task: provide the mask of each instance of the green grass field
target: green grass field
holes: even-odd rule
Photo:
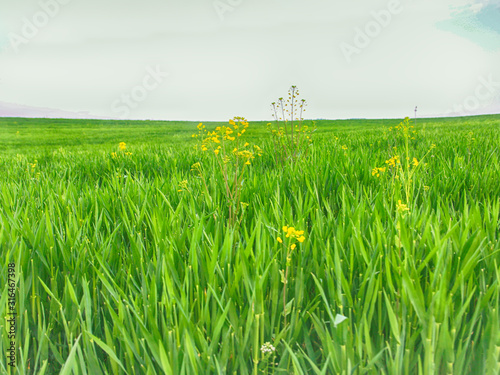
[[[198,123],[22,119],[0,119],[0,194],[1,304],[0,374],[386,374],[500,374],[500,115],[441,119],[418,119],[408,145],[409,155],[393,130],[402,120],[317,121],[308,156],[284,167],[274,164],[272,142],[264,122],[251,122],[244,139],[263,148],[263,155],[252,160],[241,182],[241,202],[245,203],[238,226],[228,227],[228,210],[223,178],[213,154],[194,149]],[[15,263],[16,286],[16,367],[8,366],[8,264]],[[283,226],[304,230],[304,240],[291,250]],[[206,177],[206,187],[191,167],[198,161]],[[399,170],[387,162],[397,154],[401,159]],[[224,124],[204,123],[209,130]],[[119,142],[126,142],[126,150],[119,150]]]

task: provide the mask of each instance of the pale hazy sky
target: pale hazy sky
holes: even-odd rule
[[[500,113],[500,6],[498,1],[452,0],[359,0],[353,1],[297,0],[37,0],[0,0],[0,117],[4,108],[22,108],[20,115],[28,116],[41,107],[74,113],[85,112],[91,117],[180,120],[225,120],[237,115],[253,120],[271,120],[270,103],[287,92],[291,85],[297,85],[309,105],[306,118],[401,118],[412,115],[417,104],[419,116]]]

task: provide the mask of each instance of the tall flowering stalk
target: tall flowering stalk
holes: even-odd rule
[[[291,265],[292,261],[291,255],[297,246],[297,243],[301,243],[305,241],[304,231],[297,230],[293,227],[285,226],[282,228],[285,233],[285,241],[281,237],[277,237],[277,241],[285,246],[287,250],[286,265],[285,271],[280,271],[281,275],[281,280],[284,285],[283,290],[283,303],[284,325],[286,328],[287,315],[286,306],[287,302],[286,295],[288,280],[289,269]]]
[[[216,127],[214,131],[210,132],[206,128],[201,122],[198,126],[198,134],[191,135],[196,138],[200,138],[199,148],[203,153],[207,153],[213,157],[223,176],[224,191],[228,206],[229,214],[229,226],[233,226],[237,223],[237,219],[240,212],[240,208],[246,208],[245,203],[241,202],[241,198],[242,182],[244,174],[256,156],[262,156],[262,150],[259,146],[255,145],[251,149],[248,142],[243,141],[244,135],[249,125],[246,119],[242,117],[235,117],[229,121],[229,126],[222,126]],[[200,164],[196,163],[196,170],[203,179],[206,191],[207,187]]]
[[[392,178],[393,193],[392,196],[395,197],[396,189],[396,180],[401,183],[406,204],[409,205],[412,199],[412,195],[414,183],[414,175],[420,168],[426,165],[423,161],[435,146],[434,143],[430,148],[419,160],[411,154],[410,141],[416,138],[417,133],[413,125],[410,125],[410,118],[406,117],[401,123],[394,127],[388,128],[389,132],[393,134],[393,147],[389,142],[389,153],[391,157],[385,161],[385,167],[374,167],[371,175],[379,179],[386,171],[391,172]],[[398,146],[401,146],[402,152],[399,152]]]
[[[388,136],[388,145],[390,158],[386,160],[384,167],[376,167],[372,169],[372,176],[379,178],[386,170],[391,174],[392,198],[392,208],[395,204],[396,224],[397,234],[395,238],[396,245],[399,250],[399,259],[402,259],[402,238],[401,229],[405,224],[404,218],[411,213],[411,209],[413,194],[415,183],[415,175],[419,169],[426,165],[423,161],[435,146],[433,143],[429,150],[418,160],[412,153],[410,141],[416,139],[417,132],[410,123],[410,118],[406,117],[403,121],[393,128],[388,129],[393,142],[391,143]],[[399,310],[400,298],[400,293],[398,289],[396,303],[397,310]],[[404,258],[404,265],[406,268],[407,257]],[[404,194],[404,202],[400,198]],[[399,276],[401,276],[401,267],[399,270]]]
[[[307,125],[304,125],[303,114],[306,110],[307,103],[305,99],[299,99],[299,91],[296,86],[292,86],[289,91],[287,100],[281,97],[278,101],[271,104],[272,108],[272,115],[276,124],[276,129],[271,122],[267,124],[272,136],[274,151],[274,157],[276,164],[281,163],[283,167],[288,161],[293,165],[302,156],[306,156],[308,152],[308,147],[312,141],[310,136],[312,132]]]

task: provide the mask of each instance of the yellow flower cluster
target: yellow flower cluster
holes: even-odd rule
[[[283,137],[285,135],[285,131],[283,127],[281,127],[277,130],[275,129],[271,129],[272,124],[270,123],[268,123],[267,126],[271,131],[273,135],[277,136],[279,138]]]
[[[415,139],[414,135],[416,134],[416,130],[411,130],[415,127],[408,124],[410,123],[410,117],[406,117],[403,121],[394,128],[396,132],[400,133],[402,136],[408,138]],[[391,131],[394,129],[390,126],[389,131]]]
[[[188,181],[186,180],[182,180],[184,181],[179,182],[179,187],[178,192],[184,191],[188,191],[189,193],[188,185]]]
[[[289,238],[293,241],[291,242],[296,242],[293,240],[296,240],[301,243],[304,242],[305,238],[303,235],[305,231],[301,231],[297,230],[293,227],[283,226],[282,230],[286,233],[284,237]],[[290,249],[292,249],[292,250],[296,248],[296,245],[297,244],[293,243],[290,245]],[[283,239],[281,237],[277,237],[277,241],[280,243],[283,243]]]
[[[380,172],[384,172],[386,171],[386,167],[376,167],[374,168],[373,168],[372,172],[372,176],[380,177]]]
[[[395,167],[400,164],[401,164],[400,159],[401,158],[397,155],[393,157],[392,157],[384,162],[389,165],[391,167]],[[414,157],[412,160],[411,164],[415,167],[416,167],[421,163]],[[385,172],[385,168],[383,168],[383,170],[380,168],[378,168]],[[376,174],[372,172],[372,175]],[[372,171],[375,171],[376,167],[375,169]]]
[[[280,138],[284,137],[286,133],[284,127],[280,127],[277,129],[272,129],[272,123],[267,123],[267,128],[271,131],[272,135],[276,136]],[[310,134],[309,128],[306,124],[300,127],[297,124],[294,129],[294,134],[302,133],[305,134]],[[312,142],[309,135],[307,135],[306,138],[307,139],[311,142]]]
[[[197,125],[198,133],[199,134],[192,134],[192,135],[193,138],[197,138],[203,135],[204,132],[206,132],[205,127],[202,122]]]
[[[397,154],[396,156],[392,157],[389,159],[385,161],[385,163],[392,167],[394,167],[399,164],[400,164],[400,158]]]
[[[126,143],[124,142],[120,142],[119,144],[119,148],[122,153],[127,156],[133,155],[132,154],[132,152],[124,152],[126,149]],[[123,154],[117,154],[116,152],[112,152],[111,155],[111,156],[113,159],[118,158],[118,157]]]
[[[221,156],[223,163],[227,164],[230,160],[228,155],[230,149],[226,150],[224,146],[233,141],[236,141],[235,147],[233,148],[232,153],[235,157],[243,159],[245,165],[251,165],[250,160],[254,159],[255,155],[262,156],[262,149],[255,145],[253,152],[245,148],[249,146],[248,141],[241,147],[239,147],[239,139],[246,131],[249,125],[246,119],[242,117],[235,117],[229,121],[229,126],[219,126],[212,132],[207,131],[205,127],[201,122],[198,126],[198,134],[193,134],[192,137],[202,137],[201,150],[204,152],[212,149],[216,156]]]
[[[191,171],[201,171],[201,164],[198,162],[194,164],[191,167]]]
[[[397,211],[404,216],[405,213],[410,211],[407,205],[402,203],[402,201],[400,200],[398,200],[397,207]]]
[[[31,173],[34,173],[36,169],[38,161],[36,160],[34,160],[34,163],[28,163],[31,168]],[[35,174],[35,178],[38,179],[40,177],[40,173],[38,172]],[[30,172],[30,168],[29,168],[25,170],[28,172]]]

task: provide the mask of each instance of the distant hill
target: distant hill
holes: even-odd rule
[[[0,117],[11,117],[34,118],[58,118],[81,119],[95,118],[98,119],[107,119],[103,117],[92,116],[89,112],[73,112],[50,108],[36,107],[29,106],[5,102],[0,101]]]

